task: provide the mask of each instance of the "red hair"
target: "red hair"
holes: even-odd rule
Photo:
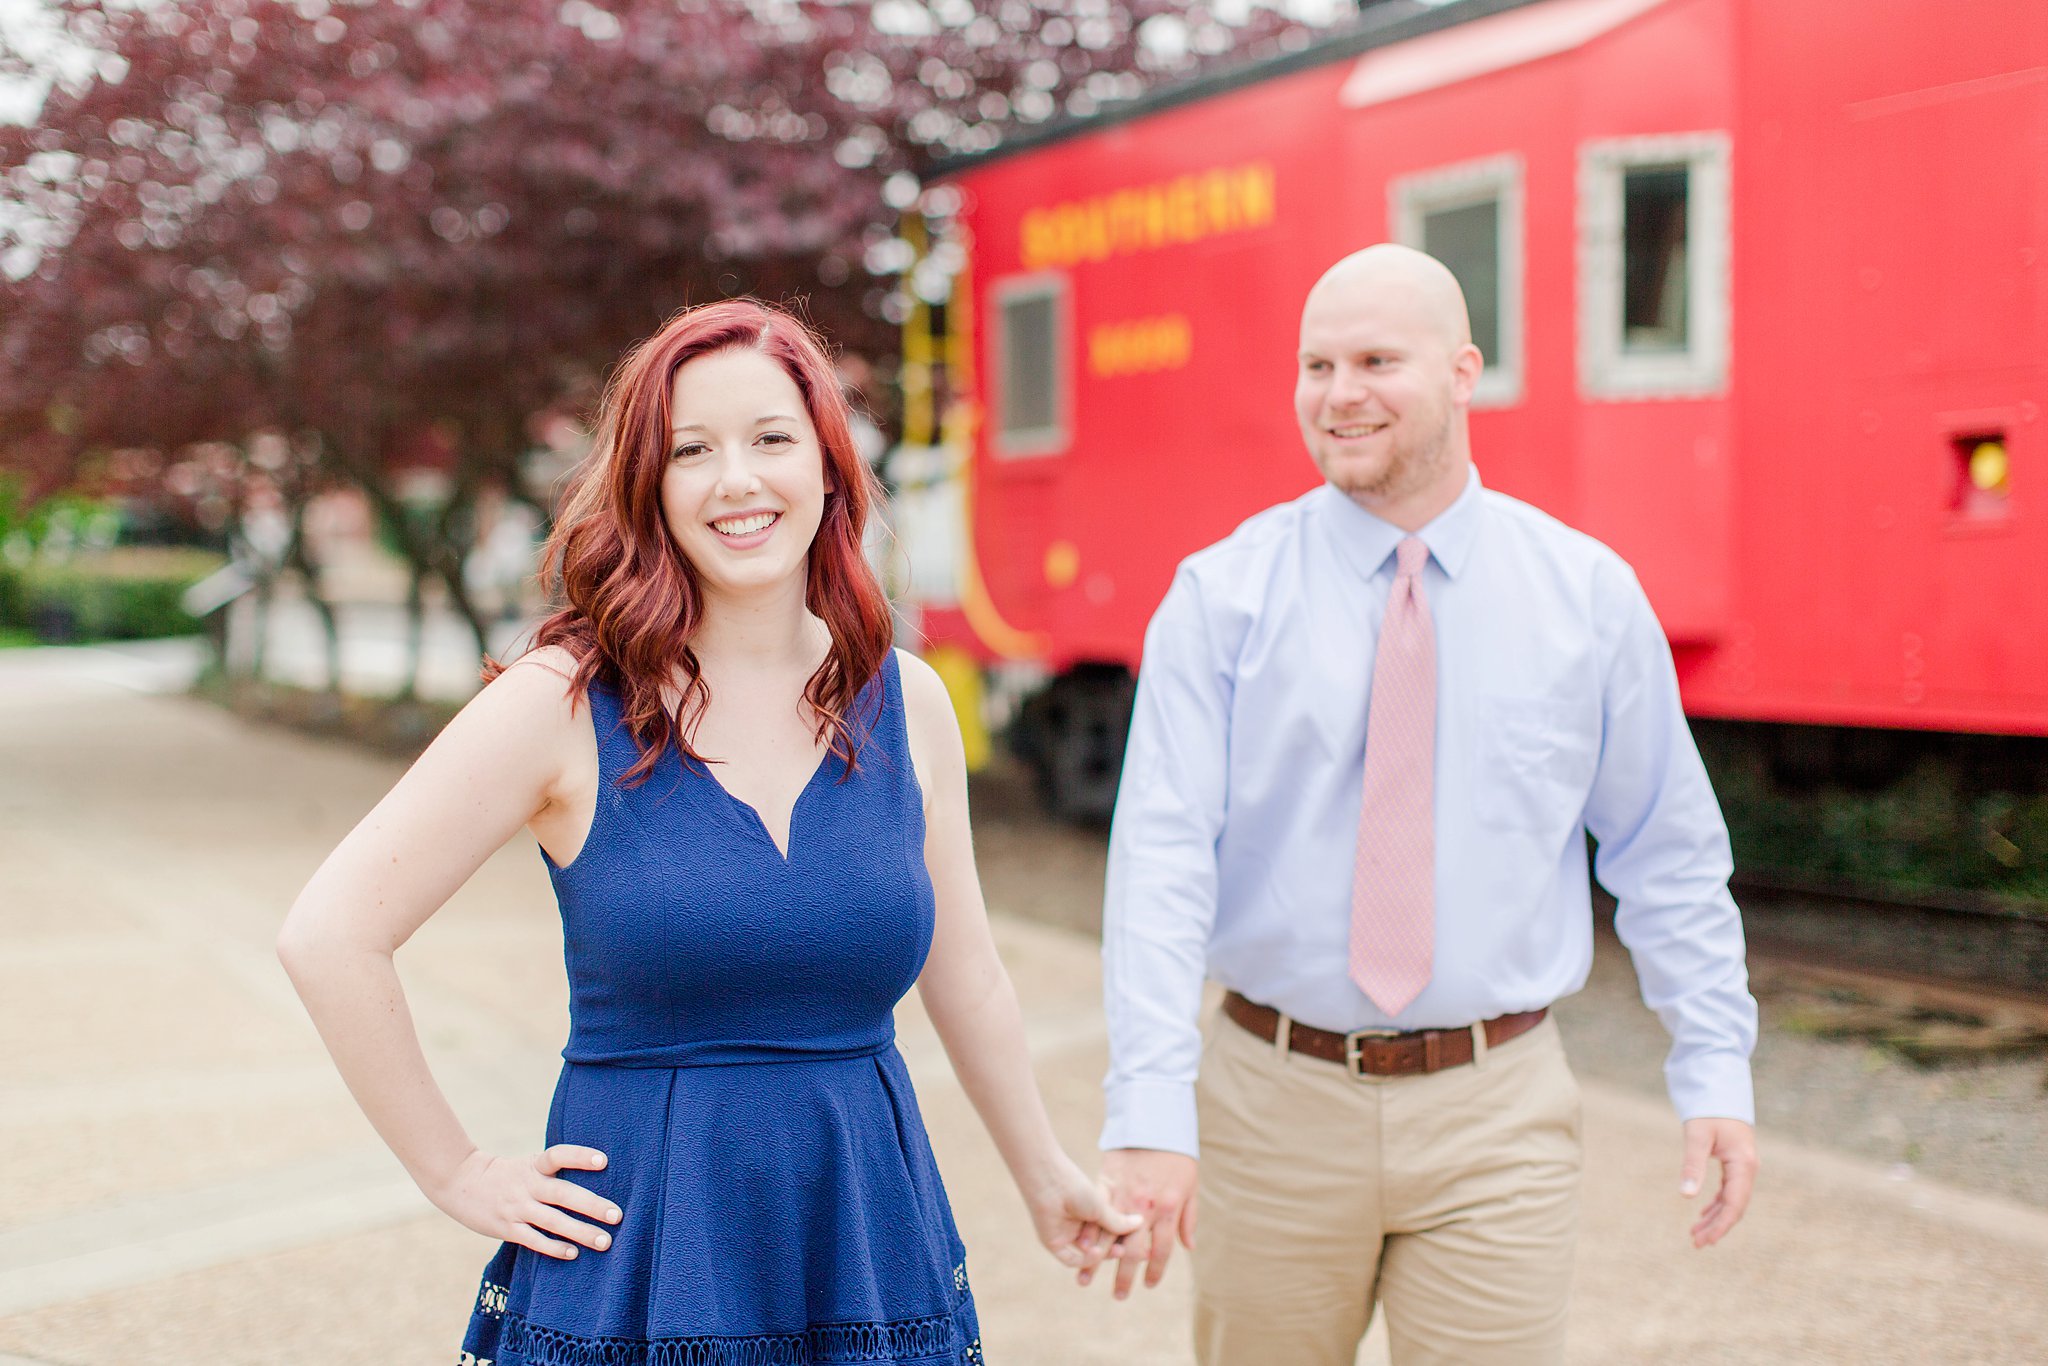
[[[559,579],[565,604],[539,625],[532,646],[562,645],[578,659],[574,689],[600,680],[618,691],[625,725],[642,753],[623,781],[636,785],[671,745],[690,761],[703,763],[689,740],[710,696],[692,645],[705,606],[697,576],[666,527],[660,491],[669,457],[673,380],[681,366],[702,356],[743,348],[757,351],[783,366],[799,390],[822,449],[828,493],[806,568],[806,604],[829,627],[831,647],[803,695],[819,720],[817,733],[851,768],[866,732],[851,715],[854,702],[881,666],[894,637],[890,606],[862,550],[863,532],[880,487],[854,445],[847,402],[819,338],[791,314],[759,301],[740,298],[686,309],[625,355],[605,388],[591,451],[576,472],[544,554],[544,574]],[[664,696],[681,679],[681,701],[672,712]]]

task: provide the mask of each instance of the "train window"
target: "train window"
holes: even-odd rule
[[[1453,271],[1465,293],[1474,339],[1487,363],[1474,396],[1474,407],[1508,406],[1519,400],[1521,389],[1522,170],[1518,157],[1498,157],[1454,165],[1396,179],[1390,186],[1390,220],[1394,239],[1430,253]]]
[[[1640,399],[1699,397],[1722,392],[1727,377],[1729,321],[1729,141],[1724,133],[1705,133],[1608,140],[1585,145],[1580,161],[1580,380],[1587,398]]]
[[[1478,203],[1440,209],[1422,214],[1422,250],[1451,267],[1463,287],[1468,307],[1473,340],[1487,357],[1499,356],[1499,201],[1491,198]]]
[[[1682,352],[1687,344],[1687,228],[1690,168],[1682,166],[1629,168],[1623,178],[1623,349],[1630,352]]]
[[[1065,287],[1064,276],[1041,274],[999,284],[994,291],[999,319],[995,372],[998,376],[996,451],[1005,456],[1045,455],[1064,449],[1067,442]]]

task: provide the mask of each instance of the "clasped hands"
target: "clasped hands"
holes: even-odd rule
[[[1078,1284],[1090,1285],[1103,1260],[1115,1260],[1114,1296],[1121,1301],[1129,1296],[1142,1266],[1145,1286],[1156,1288],[1164,1274],[1176,1242],[1193,1250],[1197,1217],[1197,1160],[1181,1153],[1148,1149],[1117,1149],[1103,1153],[1100,1181],[1112,1206],[1137,1222],[1127,1231],[1121,1232],[1099,1257],[1077,1269]]]

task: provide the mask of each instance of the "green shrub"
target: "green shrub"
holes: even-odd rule
[[[18,530],[25,530],[28,505],[25,482],[18,474],[0,470],[0,544],[4,542]]]
[[[1765,759],[1756,749],[1703,736],[1702,750],[1727,819],[1738,868],[1889,885],[1905,890],[1982,892],[2030,903],[2048,903],[2048,794],[1968,790],[1953,764],[1924,758],[1900,778],[1873,792],[1826,784],[1812,791],[1788,791],[1772,781]]]
[[[0,629],[26,630],[27,619],[24,570],[8,562],[0,551]]]
[[[179,601],[186,588],[221,566],[222,558],[210,552],[178,548],[126,547],[75,557],[57,565],[34,560],[24,567],[0,565],[0,625],[29,629],[48,642],[150,638],[197,633],[201,623],[183,611]]]

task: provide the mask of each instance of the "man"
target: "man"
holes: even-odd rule
[[[1748,1058],[1756,1032],[1724,824],[1681,713],[1669,647],[1631,570],[1606,547],[1481,484],[1471,465],[1466,410],[1482,366],[1455,278],[1421,252],[1382,244],[1344,258],[1313,287],[1303,313],[1294,409],[1325,486],[1260,515],[1184,563],[1150,626],[1110,848],[1104,943],[1111,1049],[1103,1171],[1121,1205],[1149,1219],[1122,1247],[1115,1293],[1127,1295],[1140,1262],[1155,1285],[1178,1238],[1194,1251],[1197,1358],[1208,1366],[1349,1366],[1378,1300],[1398,1366],[1525,1366],[1561,1360],[1581,1166],[1577,1091],[1546,1007],[1583,986],[1593,953],[1585,830],[1648,1002],[1675,1038],[1666,1076],[1682,1125],[1681,1193],[1693,1196],[1712,1160],[1721,1184],[1691,1231],[1696,1246],[1717,1242],[1744,1213],[1756,1167]],[[1204,1041],[1196,1022],[1205,974],[1230,990]]]

